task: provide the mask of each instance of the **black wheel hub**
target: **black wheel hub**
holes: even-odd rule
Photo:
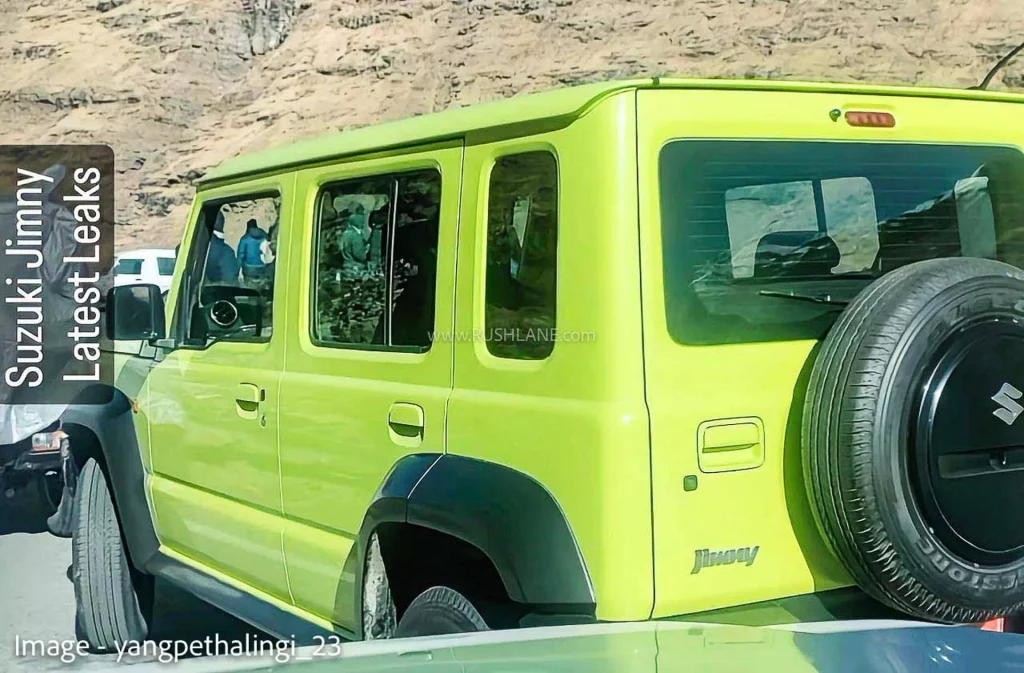
[[[911,430],[911,470],[924,515],[938,538],[953,552],[970,562],[988,566],[1005,564],[1024,557],[1024,326],[1006,317],[989,317],[970,323],[940,344],[925,374]]]

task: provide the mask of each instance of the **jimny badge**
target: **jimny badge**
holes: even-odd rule
[[[760,546],[753,546],[714,551],[705,548],[696,550],[694,564],[691,574],[697,574],[703,569],[709,567],[742,563],[749,567],[755,562]]]

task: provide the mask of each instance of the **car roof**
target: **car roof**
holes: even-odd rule
[[[995,101],[1024,103],[1024,94],[959,89],[767,80],[708,80],[677,78],[641,78],[588,84],[517,96],[503,100],[454,109],[317,137],[227,160],[195,182],[199,187],[252,175],[270,173],[348,156],[433,142],[458,139],[483,132],[519,134],[532,128],[560,128],[579,118],[603,99],[618,92],[640,88],[713,89],[724,90],[841,93]]]
[[[119,259],[125,258],[130,259],[156,257],[175,257],[175,250],[168,248],[145,248],[141,249],[135,249],[117,253],[114,256]]]

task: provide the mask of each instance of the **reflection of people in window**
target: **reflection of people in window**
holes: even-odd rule
[[[262,243],[267,239],[266,233],[259,227],[256,219],[249,219],[247,223],[247,229],[239,241],[238,246],[238,261],[241,267],[243,277],[247,280],[261,279],[265,276],[266,266],[262,259],[261,252]]]
[[[555,285],[556,253],[557,238],[556,227],[556,215],[554,208],[556,197],[554,188],[541,187],[536,190],[536,195],[531,204],[531,210],[522,249],[522,256],[518,270],[517,280],[523,285],[524,295],[520,300],[533,306],[542,307],[553,312],[554,298],[552,294]]]
[[[277,236],[280,222],[276,221],[270,228],[268,235],[260,244],[259,254],[260,258],[264,265],[268,267],[268,275],[272,275],[272,266],[276,258]]]
[[[403,346],[429,346],[434,316],[434,299],[437,246],[431,239],[430,233],[436,232],[436,225],[429,221],[408,224],[396,233],[396,245],[401,242],[401,249],[396,251],[396,257],[405,263],[405,284],[395,303],[392,318],[392,344]]]
[[[350,210],[342,210],[341,214],[345,222],[345,229],[342,234],[341,241],[342,267],[342,277],[348,279],[355,279],[367,276],[370,249],[369,244],[371,233],[365,208],[361,205],[355,203]]]
[[[211,237],[206,266],[206,280],[212,283],[237,283],[239,272],[239,266],[234,251],[225,240],[224,235],[225,222],[223,213],[218,212]]]
[[[369,249],[369,257],[368,261],[371,272],[376,272],[382,269],[382,257],[384,250],[384,232],[388,224],[389,208],[383,207],[371,212],[369,219],[370,228]]]

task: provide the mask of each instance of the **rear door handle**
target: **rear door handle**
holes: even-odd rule
[[[265,390],[256,384],[248,383],[239,383],[236,390],[236,412],[241,418],[249,420],[254,420],[258,418],[259,414],[259,407],[261,402],[265,401]]]
[[[389,434],[393,442],[399,445],[407,447],[414,447],[422,443],[425,430],[424,410],[419,405],[402,402],[397,402],[391,405],[388,414],[388,424]]]
[[[724,472],[757,468],[764,463],[764,432],[761,420],[755,417],[745,417],[702,422],[698,428],[698,465],[702,472]]]

